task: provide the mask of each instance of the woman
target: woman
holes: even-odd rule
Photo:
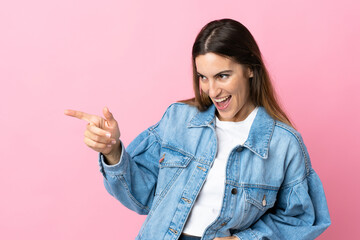
[[[251,33],[239,22],[229,19],[223,19],[208,23],[197,36],[192,50],[193,68],[193,79],[195,98],[172,104],[167,110],[160,121],[143,132],[125,149],[119,139],[120,134],[117,122],[106,107],[103,111],[105,118],[67,109],[65,114],[89,121],[85,134],[85,143],[99,153],[99,162],[107,191],[124,205],[135,212],[148,215],[138,235],[137,239],[254,239],[314,239],[331,224],[326,201],[321,182],[311,165],[308,153],[300,135],[292,126],[288,118],[277,102],[272,86],[259,49]]]

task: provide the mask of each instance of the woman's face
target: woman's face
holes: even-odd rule
[[[206,53],[195,58],[196,67],[202,91],[207,94],[215,105],[217,110],[217,117],[222,121],[242,121],[248,116],[255,107],[253,103],[249,99],[249,78],[253,76],[253,74],[250,70],[228,58],[212,53]]]

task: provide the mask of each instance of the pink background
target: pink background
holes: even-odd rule
[[[41,0],[12,0],[0,2],[0,76],[1,82],[0,103],[1,143],[0,190],[0,239],[134,239],[144,219],[121,205],[106,192],[98,169],[97,154],[83,143],[85,122],[65,116],[63,110],[69,108],[101,115],[103,106],[108,106],[121,126],[122,139],[126,145],[141,131],[158,121],[169,103],[192,96],[190,55],[192,44],[200,28],[212,19],[233,18],[243,23],[254,35],[261,49],[282,103],[302,134],[309,151],[313,165],[324,185],[333,225],[318,239],[348,239],[360,235],[359,218],[360,183],[359,140],[359,90],[360,20],[358,16],[360,5],[355,1],[242,1],[238,0],[218,1],[183,1]]]

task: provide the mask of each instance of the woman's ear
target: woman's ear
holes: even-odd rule
[[[253,78],[253,70],[249,67],[247,67],[247,74],[248,78]]]

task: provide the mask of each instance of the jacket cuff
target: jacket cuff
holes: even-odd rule
[[[121,140],[120,139],[121,154],[120,159],[118,163],[113,165],[109,165],[105,163],[105,157],[100,151],[99,154],[99,163],[100,171],[104,177],[105,178],[107,179],[107,175],[118,175],[122,173],[123,171],[123,165],[124,159],[123,161],[124,153],[125,149],[123,144]]]
[[[252,229],[247,229],[240,232],[236,233],[235,233],[232,235],[237,237],[241,240],[256,240],[258,239],[255,234],[250,230]]]

